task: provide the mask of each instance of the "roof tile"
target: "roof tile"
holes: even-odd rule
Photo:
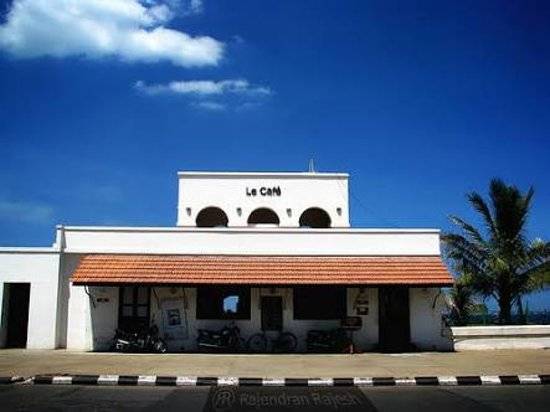
[[[440,258],[436,256],[403,256],[381,257],[331,256],[237,256],[215,255],[137,255],[92,254],[82,256],[80,262],[71,279],[74,284],[98,284],[109,285],[134,283],[157,284],[237,284],[260,285],[301,285],[330,284],[353,285],[418,285],[451,286],[453,280]]]

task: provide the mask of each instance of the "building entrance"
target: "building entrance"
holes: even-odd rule
[[[4,309],[7,314],[7,332],[6,347],[11,348],[25,348],[27,343],[28,322],[29,310],[30,287],[30,283],[6,283],[4,287],[4,303]]]
[[[409,351],[411,348],[410,339],[409,294],[409,289],[406,287],[383,287],[379,288],[379,342],[380,350],[386,352],[396,352]]]

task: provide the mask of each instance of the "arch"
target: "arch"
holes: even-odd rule
[[[217,207],[206,207],[199,212],[196,218],[196,227],[228,227],[228,218],[225,212],[221,209]]]
[[[272,210],[268,208],[257,208],[249,215],[247,223],[250,225],[264,224],[273,225],[279,225],[280,221],[278,215]]]
[[[320,208],[316,207],[311,208],[307,209],[301,214],[299,221],[299,227],[320,228],[331,228],[331,219],[328,213],[324,210]]]

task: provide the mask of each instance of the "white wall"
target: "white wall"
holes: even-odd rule
[[[119,306],[118,299],[119,287],[93,287],[75,286],[71,285],[69,303],[67,341],[66,346],[68,350],[88,351],[97,350],[108,350],[112,341],[118,322],[118,310]]]
[[[264,229],[255,228],[239,229],[222,228],[120,228],[98,227],[59,227],[58,231],[64,253],[140,253],[165,254],[290,255],[386,256],[440,256],[439,230],[426,229],[409,230],[403,229]]]
[[[411,342],[420,349],[425,350],[440,350],[444,351],[452,349],[452,342],[450,338],[450,331],[443,323],[442,316],[447,310],[445,303],[444,297],[439,288],[409,288],[410,312]]]
[[[18,248],[0,250],[0,283],[31,283],[30,291],[29,312],[27,348],[53,349],[57,347],[59,342],[59,332],[57,328],[58,305],[57,307],[60,261],[60,255],[52,249],[40,248]],[[3,316],[0,337],[5,338],[7,325]],[[4,339],[0,345],[5,346]],[[5,306],[0,301],[0,307]],[[0,294],[1,301],[3,294]]]
[[[82,286],[71,286],[71,292],[67,348],[73,350],[104,350],[109,348],[118,320],[118,287],[106,288],[90,287],[89,291],[97,305],[93,308],[89,297]],[[151,295],[151,321],[159,327],[161,336],[166,338],[170,350],[178,351],[182,350],[193,351],[197,349],[196,344],[198,329],[220,329],[231,322],[227,320],[196,320],[196,288],[182,288],[156,287]],[[242,337],[247,340],[252,335],[261,331],[260,295],[283,296],[283,318],[284,330],[295,334],[299,342],[298,350],[305,350],[305,342],[307,331],[311,329],[320,329],[324,330],[339,327],[339,321],[308,320],[293,320],[293,309],[292,290],[288,288],[277,288],[274,293],[269,289],[252,288],[251,293],[251,320],[235,320],[236,325],[240,328]],[[378,342],[377,289],[367,289],[370,302],[369,315],[363,316],[363,328],[354,334],[355,343],[363,350],[370,349]],[[167,338],[161,307],[163,300],[180,300],[183,308],[183,319],[187,319],[182,335],[182,339],[173,339]],[[355,311],[353,303],[359,289],[348,289],[348,312],[351,316]],[[108,302],[97,302],[98,297],[104,300],[108,298]]]
[[[118,322],[118,287],[90,287],[89,292],[96,303],[94,308],[83,286],[71,286],[71,297],[69,301],[69,329],[67,348],[74,350],[105,350],[109,348]],[[166,287],[155,287],[151,294],[151,321],[159,327],[161,336],[166,339],[170,349],[174,351],[195,351],[198,329],[218,330],[232,322],[228,320],[212,320],[196,319],[196,288]],[[448,333],[443,327],[440,316],[445,310],[444,301],[437,288],[410,288],[410,310],[411,342],[422,350],[451,350],[452,346]],[[293,290],[289,288],[251,288],[251,319],[233,321],[240,329],[242,337],[246,340],[252,335],[261,331],[260,296],[283,296],[283,329],[296,335],[299,343],[298,351],[306,351],[305,343],[307,331],[313,329],[327,330],[339,326],[339,321],[313,320],[293,320]],[[362,316],[363,327],[352,335],[359,350],[366,351],[376,348],[378,341],[378,290],[374,288],[365,288],[369,303],[369,314]],[[176,339],[166,336],[165,323],[161,309],[162,302],[167,300],[180,302],[184,328]],[[356,316],[354,303],[359,292],[359,288],[348,288],[348,316]],[[273,337],[278,334],[272,331]],[[104,301],[98,303],[97,298]]]
[[[118,288],[106,288],[90,287],[89,292],[96,300],[96,308],[92,307],[90,298],[85,292],[83,286],[71,286],[71,292],[67,348],[74,350],[101,350],[108,349],[117,326],[118,312]],[[228,320],[212,320],[196,319],[196,288],[166,287],[155,287],[151,295],[151,322],[159,327],[161,336],[166,339],[170,349],[176,351],[197,351],[196,341],[199,329],[218,330],[232,322]],[[313,329],[326,330],[340,326],[338,320],[293,320],[293,297],[291,288],[276,288],[273,292],[272,288],[252,288],[251,293],[251,319],[234,321],[241,331],[241,335],[246,341],[252,335],[261,331],[260,296],[283,296],[283,329],[297,335],[299,345],[297,350],[304,351],[307,331]],[[363,323],[362,329],[354,333],[354,341],[360,350],[369,350],[374,348],[378,341],[378,292],[376,288],[365,289],[369,302],[369,315],[362,315]],[[179,335],[166,336],[165,322],[161,309],[162,302],[168,300],[181,301],[183,323],[184,327]],[[355,316],[354,302],[360,290],[356,288],[349,288],[348,293],[348,316]],[[97,297],[108,298],[108,302],[97,302]],[[278,334],[273,332],[273,337]]]
[[[279,218],[281,227],[298,227],[300,215],[308,208],[317,207],[324,209],[330,215],[332,227],[349,227],[348,200],[348,175],[332,173],[222,173],[200,172],[179,172],[178,226],[195,226],[198,213],[204,208],[213,206],[221,208],[228,216],[229,226],[240,227],[247,226],[247,220],[251,212],[257,208],[266,207],[275,211]],[[281,188],[281,196],[262,195],[259,191],[263,188]],[[256,196],[250,195],[254,188],[258,192]]]
[[[252,335],[261,331],[261,321],[260,302],[261,296],[281,296],[283,300],[283,330],[291,332],[297,336],[299,345],[297,350],[306,351],[305,343],[307,331],[313,329],[327,330],[333,328],[339,327],[340,322],[336,320],[329,321],[325,320],[293,320],[293,294],[291,288],[251,288],[251,320],[234,320],[235,324],[240,328],[241,335],[246,341]],[[181,300],[187,322],[187,326],[183,334],[186,339],[167,340],[170,350],[196,350],[196,339],[198,335],[197,329],[218,330],[232,322],[228,320],[212,320],[196,319],[196,288],[175,288],[159,287],[154,289],[156,293],[152,293],[151,312],[151,320],[159,327],[162,337],[165,333],[163,318],[159,303],[168,299]],[[361,330],[354,333],[354,342],[363,350],[371,349],[378,343],[378,316],[377,289],[369,287],[366,291],[369,299],[369,314],[363,316],[363,326]],[[348,315],[355,316],[354,302],[359,290],[351,287],[348,291]],[[277,332],[269,333],[275,337]]]
[[[518,349],[550,349],[550,325],[507,325],[505,326],[476,326],[452,327],[452,331],[454,342],[454,347],[455,351],[476,350]]]

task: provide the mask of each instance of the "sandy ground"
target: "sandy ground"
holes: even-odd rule
[[[410,376],[475,375],[539,374],[550,374],[550,350],[509,350],[473,351],[450,353],[436,353],[432,352],[399,354],[384,354],[374,353],[350,355],[315,355],[311,354],[287,355],[269,355],[169,354],[163,355],[145,354],[86,353],[61,350],[34,350],[2,349],[0,353],[0,376],[30,376],[38,374],[127,374],[131,375],[202,376],[277,377],[325,377],[386,376],[402,377]]]

